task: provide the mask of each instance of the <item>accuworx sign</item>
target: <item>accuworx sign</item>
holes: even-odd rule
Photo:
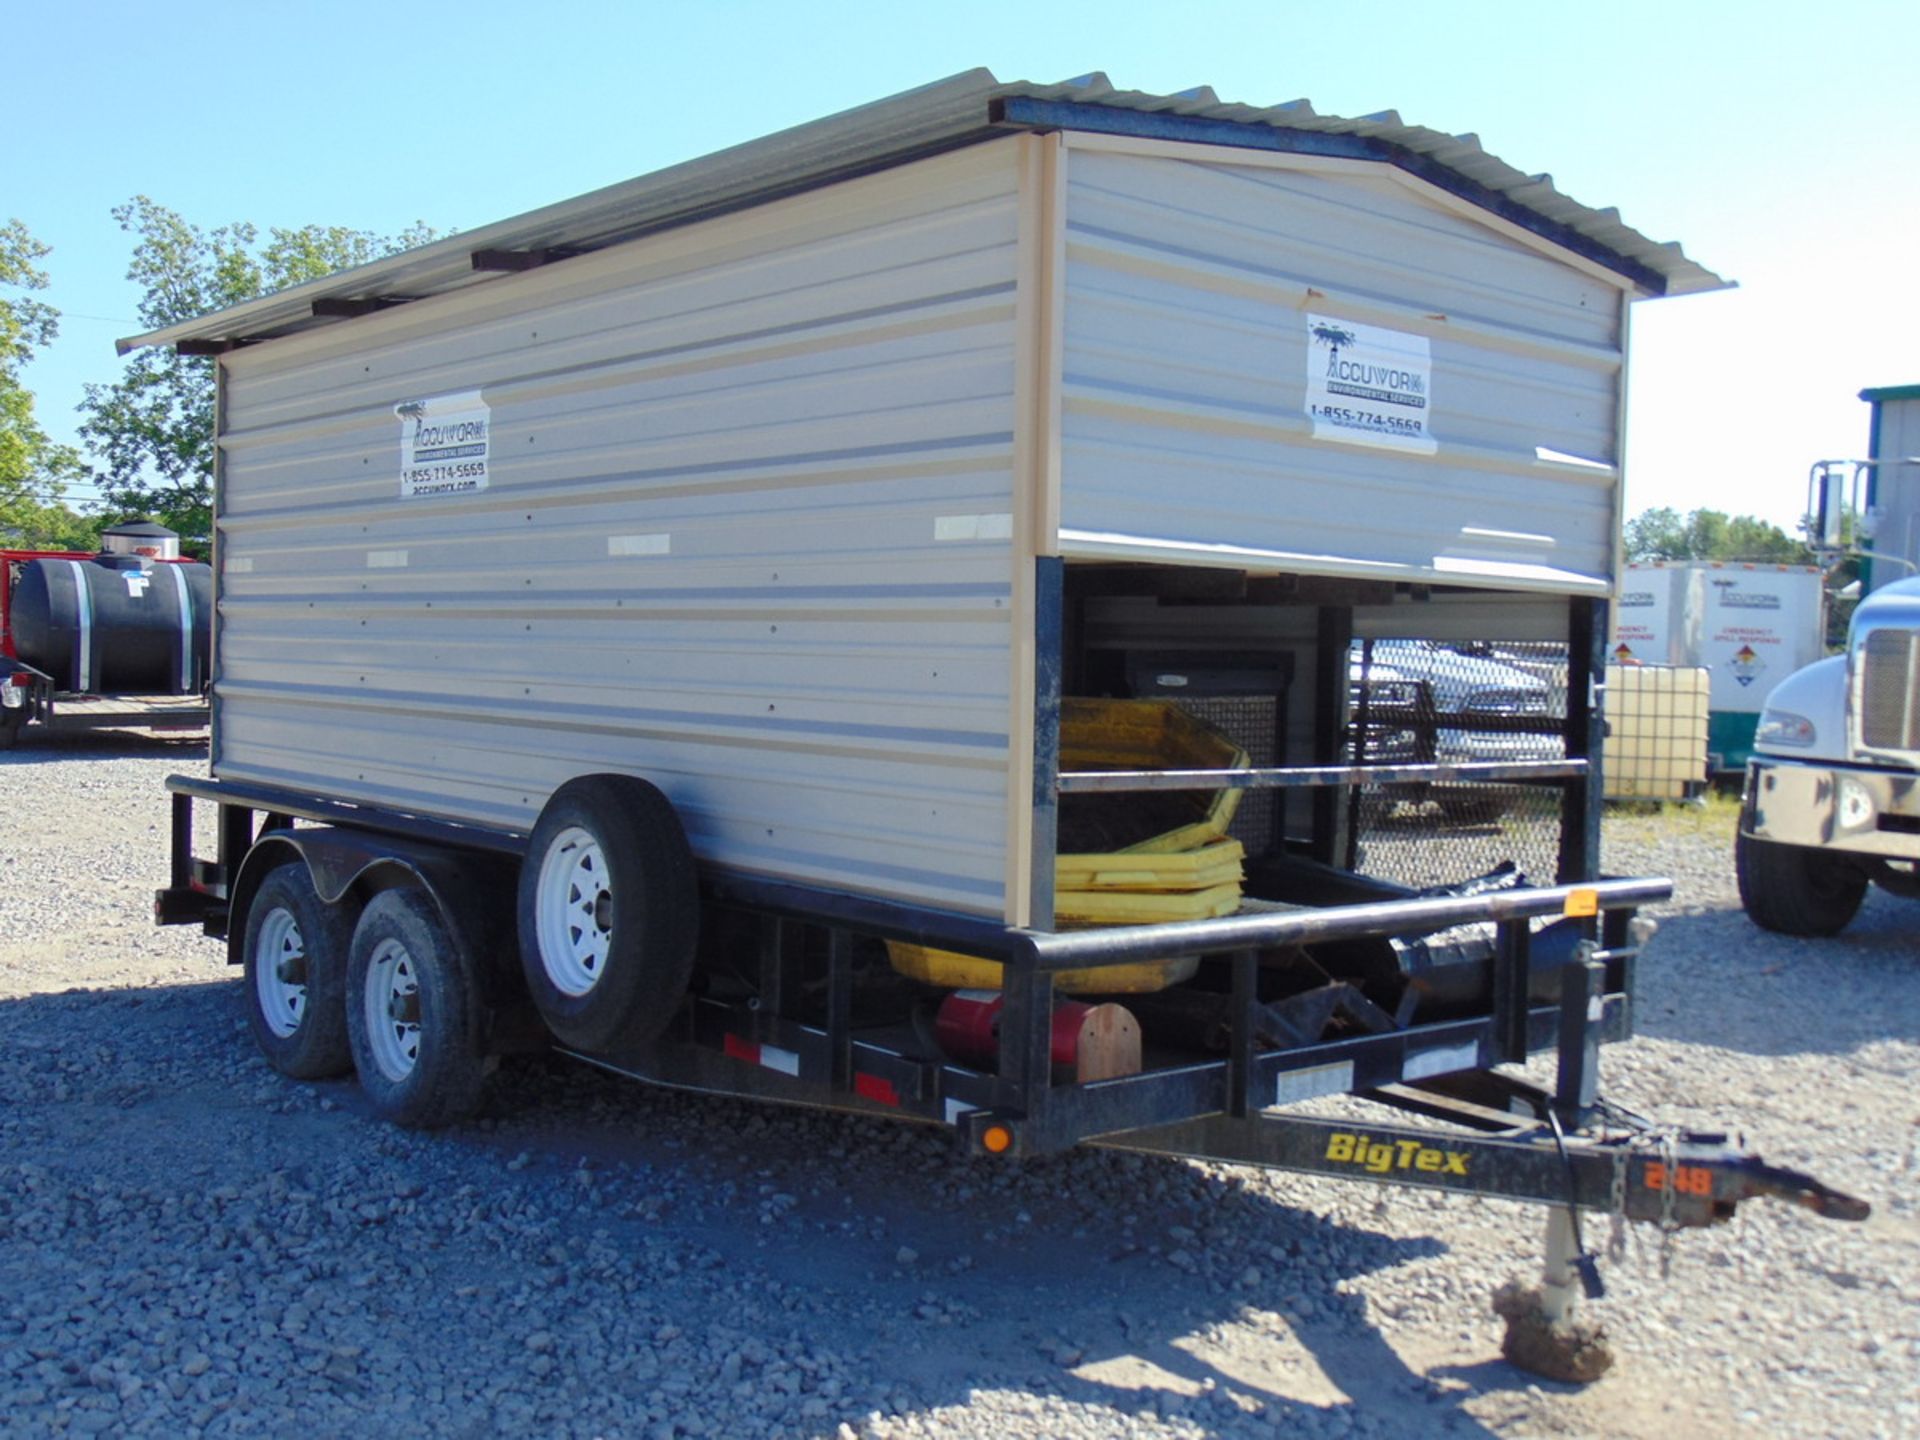
[[[400,445],[400,496],[410,498],[468,493],[487,489],[490,442],[490,410],[478,390],[402,402],[393,408],[402,425]]]
[[[1306,405],[1315,437],[1431,455],[1437,447],[1431,429],[1431,356],[1427,337],[1319,315],[1307,315]]]

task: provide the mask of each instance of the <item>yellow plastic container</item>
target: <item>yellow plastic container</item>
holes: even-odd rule
[[[1056,895],[1056,924],[1063,927],[1080,928],[1108,925],[1143,925],[1212,918],[1233,914],[1240,908],[1241,886],[1237,876],[1232,882],[1189,893],[1153,893],[1085,891],[1063,892]]]
[[[1143,962],[1095,969],[1059,971],[1055,976],[1055,991],[1066,994],[1149,994],[1191,978],[1198,969],[1198,956],[1167,961]],[[997,990],[1002,986],[1002,965],[995,961],[889,940],[888,947],[894,968],[907,977],[943,988]]]
[[[1136,850],[1101,854],[1066,854],[1056,858],[1056,895],[1084,891],[1157,893],[1202,890],[1240,881],[1243,877],[1244,848],[1238,840],[1220,839],[1186,851],[1163,853]]]
[[[1062,702],[1060,729],[1060,768],[1063,773],[1116,770],[1212,770],[1246,768],[1251,762],[1246,751],[1168,701],[1068,698]],[[1060,843],[1064,850],[1106,853],[1169,853],[1189,850],[1224,836],[1239,806],[1242,791],[1230,788],[1212,792],[1175,791],[1069,795],[1061,798]]]
[[[1062,929],[1169,922],[1226,916],[1240,909],[1244,851],[1239,841],[1223,838],[1240,801],[1239,789],[1211,792],[1127,792],[1062,796],[1060,843],[1101,845],[1055,856],[1055,924]],[[1110,770],[1246,768],[1247,753],[1168,701],[1064,700],[1061,721],[1061,769],[1065,773]],[[933,948],[888,942],[893,967],[910,978],[946,988],[997,989],[1002,985],[1002,966],[994,961]],[[1064,993],[1134,994],[1154,992],[1193,977],[1199,958],[1188,958],[1064,972],[1055,977],[1055,988]]]

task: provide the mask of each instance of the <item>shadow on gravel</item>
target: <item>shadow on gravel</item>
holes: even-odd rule
[[[245,1038],[236,981],[35,995],[0,1004],[0,1164],[65,1168],[84,1186],[100,1175],[147,1190],[224,1184],[270,1228],[290,1189],[370,1186],[384,1198],[396,1165],[409,1176],[406,1221],[430,1236],[438,1305],[481,1307],[489,1294],[590,1294],[597,1272],[552,1274],[554,1247],[610,1246],[655,1267],[647,1299],[687,1334],[708,1333],[723,1286],[801,1298],[773,1316],[844,1360],[865,1387],[858,1411],[907,1414],[978,1405],[974,1423],[1007,1420],[979,1391],[1093,1404],[1222,1436],[1272,1432],[1491,1435],[1463,1406],[1483,1394],[1527,1388],[1529,1378],[1497,1361],[1420,1371],[1407,1364],[1349,1281],[1447,1253],[1438,1237],[1403,1238],[1283,1202],[1244,1171],[1091,1149],[1013,1166],[957,1154],[943,1130],[652,1089],[547,1056],[506,1064],[478,1121],[434,1135],[401,1135],[371,1118],[350,1079],[305,1086],[272,1075]],[[317,1286],[345,1285],[382,1229],[343,1229],[306,1257]],[[687,1403],[705,1407],[702,1434],[726,1434],[725,1393],[699,1376]],[[453,1332],[421,1357],[458,1385],[472,1359]],[[1040,1435],[1065,1412],[1024,1412],[1017,1428]],[[841,1408],[805,1433],[833,1437],[851,1412]],[[472,1324],[512,1323],[486,1310]],[[611,1289],[601,1305],[629,1303]]]
[[[107,730],[93,731],[47,732],[29,728],[23,732],[12,750],[0,751],[0,769],[55,763],[69,764],[113,760],[178,757],[184,764],[206,759],[209,741],[205,730],[178,733]]]
[[[1758,1056],[1846,1054],[1872,1042],[1920,1040],[1920,904],[1874,891],[1854,922],[1838,936],[1814,940],[1781,936],[1758,929],[1738,908],[1666,916],[1639,967],[1636,1024],[1641,1034],[1684,1043],[1708,1045]]]

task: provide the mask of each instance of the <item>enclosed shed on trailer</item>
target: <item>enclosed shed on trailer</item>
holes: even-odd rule
[[[1642,905],[1670,894],[1668,881],[1597,878],[1601,674],[1614,576],[1628,301],[1718,283],[1684,258],[1454,139],[1399,123],[1115,92],[1098,78],[1040,88],[972,74],[137,340],[219,355],[214,776],[174,776],[169,876],[154,916],[226,937],[256,1043],[276,1070],[307,1081],[354,1070],[373,1113],[410,1127],[453,1123],[480,1105],[493,1056],[547,1045],[642,1081],[942,1124],[978,1155],[1015,1158],[1091,1143],[1548,1204],[1547,1266],[1536,1296],[1506,1299],[1515,1356],[1563,1380],[1597,1374],[1595,1335],[1569,1322],[1593,1270],[1573,1208],[1674,1225],[1715,1223],[1760,1194],[1858,1221],[1868,1205],[1708,1134],[1661,1134],[1599,1099],[1599,1046],[1630,1033]],[[1516,850],[1512,797],[1493,797],[1468,838],[1403,824],[1491,781],[1556,809],[1552,849],[1484,869],[1485,846]],[[1283,1108],[1327,1094],[1364,1095],[1443,1129],[1288,1116]],[[1493,1069],[1552,1046],[1559,1058],[1552,1092]],[[215,805],[213,857],[195,853],[195,802]],[[1475,867],[1436,888],[1413,877],[1436,862]]]
[[[1342,761],[1351,643],[1359,637],[1567,640],[1597,656],[1616,574],[1629,303],[1723,283],[1684,256],[1456,138],[1400,122],[1115,90],[1099,77],[1039,87],[974,72],[131,341],[218,355],[216,776],[481,827],[526,832],[559,785],[588,772],[641,774],[665,791],[709,868],[1051,928],[1061,696],[1187,687],[1197,657],[1265,657],[1223,669],[1269,677],[1259,718],[1274,754]],[[1246,809],[1270,849],[1301,832],[1320,857],[1338,860],[1338,807],[1301,801]]]

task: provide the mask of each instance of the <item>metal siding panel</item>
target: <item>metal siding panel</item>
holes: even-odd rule
[[[1385,182],[1135,155],[1075,152],[1070,170],[1063,527],[1080,535],[1080,553],[1100,553],[1088,536],[1125,536],[1280,553],[1272,567],[1573,590],[1606,586],[1610,562],[1620,356],[1618,292]],[[1304,412],[1308,343],[1304,305],[1342,309],[1310,288],[1376,308],[1360,318],[1430,337],[1439,455],[1427,457],[1312,438]],[[1592,469],[1541,462],[1536,447],[1597,462]]]
[[[1920,566],[1920,466],[1885,463],[1878,472],[1875,487],[1875,503],[1881,513],[1872,548]],[[1920,455],[1920,399],[1888,399],[1877,402],[1876,452],[1872,458],[1887,462]],[[1893,564],[1876,564],[1873,578],[1876,586],[1914,574],[1916,570]]]
[[[215,771],[438,816],[527,828],[552,789],[573,775],[607,770],[646,774],[674,800],[701,858],[744,870],[998,916],[1004,903],[1012,567],[1010,541],[935,539],[941,517],[1007,514],[1012,506],[1014,195],[1012,147],[966,152],[846,186],[832,227],[812,196],[608,251],[562,276],[537,272],[382,315],[352,336],[331,330],[234,355],[223,436],[221,754]],[[488,490],[469,495],[399,500],[399,401],[478,389],[492,408]]]

